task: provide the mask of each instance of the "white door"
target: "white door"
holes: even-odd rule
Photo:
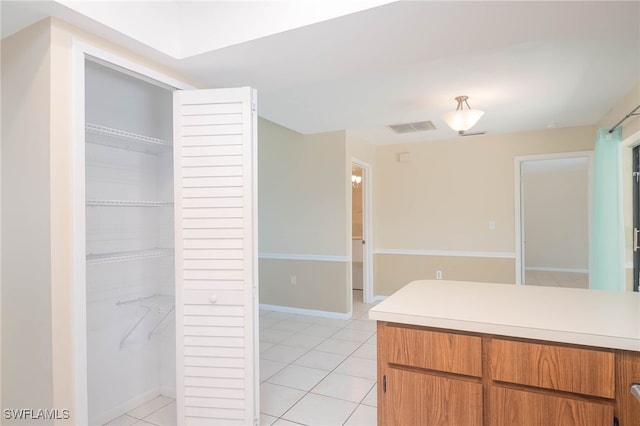
[[[257,173],[257,125],[255,107],[256,92],[249,88],[176,91],[174,95],[174,142],[176,246],[176,340],[177,408],[178,424],[190,425],[239,424],[244,425],[257,424],[259,411],[257,353]]]

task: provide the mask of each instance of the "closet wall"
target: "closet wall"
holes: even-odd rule
[[[175,396],[175,345],[173,228],[173,174],[172,131],[172,91],[91,61],[86,61],[85,97],[86,117],[85,173],[86,183],[86,299],[89,419],[91,424],[105,422],[160,394]]]

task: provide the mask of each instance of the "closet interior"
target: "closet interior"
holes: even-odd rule
[[[90,424],[102,424],[159,395],[175,398],[176,377],[175,358],[174,215],[172,127],[173,118],[172,89],[136,75],[86,59],[85,66],[85,185],[86,217],[86,300],[88,411]]]

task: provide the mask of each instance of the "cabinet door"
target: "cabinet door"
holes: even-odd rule
[[[401,425],[478,426],[482,425],[482,385],[478,383],[393,368],[382,368],[381,373],[382,383],[378,383],[378,424],[387,426],[392,425]]]
[[[249,88],[179,91],[174,94],[174,143],[176,244],[176,340],[177,405],[178,425],[257,424],[258,413],[257,351],[257,293],[256,136],[255,91]]]
[[[489,410],[489,426],[546,426],[551,425],[574,426],[609,426],[613,424],[614,414],[614,408],[612,404],[599,403],[567,398],[535,392],[530,392],[496,386],[492,386],[490,393]]]

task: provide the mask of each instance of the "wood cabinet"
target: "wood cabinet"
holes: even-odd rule
[[[504,337],[383,322],[378,322],[378,425],[430,425],[541,426],[552,425],[575,426],[635,426],[640,425],[640,403],[633,398],[629,391],[631,383],[640,382],[640,353]]]
[[[379,424],[386,425],[396,424],[403,425],[459,425],[482,426],[482,385],[479,380],[477,382],[462,380],[397,368],[390,368],[386,375],[386,408],[381,414]]]

